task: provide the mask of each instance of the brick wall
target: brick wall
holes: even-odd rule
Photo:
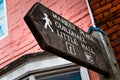
[[[95,21],[97,26],[103,29],[109,36],[108,36],[110,41],[115,54],[117,60],[120,67],[120,0],[90,0],[90,4],[93,14]]]

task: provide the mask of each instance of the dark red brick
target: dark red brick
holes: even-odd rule
[[[114,24],[113,21],[108,21],[110,22],[107,22],[109,29],[111,26],[112,28]]]
[[[94,14],[97,15],[100,13],[101,13],[111,8],[112,6],[112,4],[110,3],[108,4],[104,5],[106,6],[101,7],[96,10],[95,10]]]
[[[116,48],[116,52],[120,52],[120,46],[117,46]]]
[[[110,15],[109,11],[105,11],[104,13],[103,11],[104,17],[106,17]]]
[[[120,37],[116,39],[117,44],[120,45]]]
[[[92,6],[92,10],[96,10],[96,9],[100,8],[100,4],[98,3],[96,3],[96,4]]]
[[[102,6],[106,4],[106,0],[101,0],[100,3],[101,7]]]
[[[106,30],[108,25],[106,24],[102,24],[104,25],[99,26],[102,30]]]
[[[118,5],[117,5],[113,7],[110,9],[110,13],[114,13],[116,11],[120,10],[120,4]]]
[[[120,61],[120,53],[118,53],[115,55],[117,60]]]
[[[94,5],[99,2],[96,0],[91,0],[90,3],[90,5]]]
[[[120,36],[120,31],[118,31],[117,35]]]
[[[106,0],[107,3],[114,1],[112,0]]]
[[[96,20],[99,20],[103,18],[103,14],[102,13],[96,16],[95,17]]]
[[[109,34],[111,34],[117,31],[119,31],[120,26],[119,25],[115,25],[115,26],[110,28],[107,30],[105,31]]]
[[[113,0],[112,4],[114,5],[112,6],[115,6],[119,4],[120,2],[120,0]]]
[[[110,42],[112,46],[113,47],[114,47],[118,45],[116,42],[117,41],[112,41]]]
[[[120,60],[118,63],[118,64],[120,68]]]
[[[113,20],[115,24],[116,24],[120,23],[120,17],[117,18]]]
[[[115,33],[111,35],[111,40],[114,40],[118,38],[118,37],[117,33]]]

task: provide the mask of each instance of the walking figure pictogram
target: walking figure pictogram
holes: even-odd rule
[[[52,26],[51,28],[52,23],[48,17],[48,16],[45,12],[44,14],[44,18],[41,19],[45,20],[45,26],[43,26],[47,29],[48,26],[51,30],[53,32]]]

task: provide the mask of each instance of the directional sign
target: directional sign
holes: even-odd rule
[[[85,67],[97,72],[105,75],[108,74],[105,62],[103,58],[103,56],[98,42],[96,38],[93,37],[77,27],[76,26],[65,19],[52,11],[39,3],[35,3],[33,6],[25,16],[24,18],[28,26],[35,37],[41,48],[45,50],[61,57],[71,61],[77,64]]]

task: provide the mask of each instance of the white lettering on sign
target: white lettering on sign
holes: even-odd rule
[[[83,30],[79,29],[79,30],[77,33],[76,30],[75,26],[70,23],[61,17],[60,17],[57,15],[53,13],[52,15],[54,19],[58,20],[54,22],[55,25],[57,29],[57,35],[61,38],[65,38],[63,39],[67,40],[66,44],[68,44],[69,41],[69,44],[71,44],[71,43],[77,46],[78,46],[78,44],[77,39],[81,41],[80,44],[83,50],[85,50],[84,56],[85,54],[86,59],[88,62],[93,64],[94,63],[92,58],[92,54],[95,55],[95,53],[92,48],[87,45],[86,46],[87,42],[86,39],[91,40],[89,41],[95,42],[92,36],[84,32]],[[71,52],[70,51],[72,47],[70,46],[69,47],[67,46],[67,50],[69,53],[73,53]]]
[[[65,44],[66,44],[67,51],[69,54],[76,55],[75,45],[76,46],[78,47],[79,43],[78,45],[78,40],[82,41],[80,43],[81,48],[84,50],[83,54],[84,54],[86,59],[89,63],[94,64],[93,56],[91,55],[95,55],[95,53],[93,49],[87,45],[86,46],[87,42],[86,39],[91,40],[89,41],[95,42],[93,38],[93,37],[86,33],[82,30],[80,28],[77,32],[76,26],[73,25],[61,17],[60,17],[54,13],[52,13],[52,17],[57,20],[54,20],[53,22],[49,19],[47,14],[45,12],[44,14],[44,18],[41,19],[45,20],[45,24],[44,27],[46,30],[48,26],[49,27],[52,33],[53,31],[55,30],[57,34],[59,37],[66,40]],[[53,30],[51,26],[53,26],[54,24],[56,28]]]
[[[70,44],[72,43],[66,42],[66,45],[68,53],[73,54],[71,55],[76,55],[76,51],[75,50],[74,45]]]
[[[93,53],[91,54],[95,55],[95,53],[92,48],[88,46],[83,43],[81,43],[82,48],[90,53]]]
[[[59,29],[73,37],[80,40],[81,41],[85,43],[86,43],[85,38],[78,34],[74,31],[68,28],[56,21],[55,22],[55,26]]]
[[[52,13],[53,18],[54,18],[59,21],[60,21],[60,23],[64,24],[66,26],[75,31],[75,26],[70,23],[61,17],[58,16],[54,13]]]
[[[48,26],[51,30],[52,33],[53,31],[53,30],[51,26],[52,24],[51,20],[49,19],[47,14],[45,12],[44,14],[44,18],[41,19],[45,20],[45,25],[44,26],[46,30]]]
[[[90,40],[93,42],[95,42],[92,36],[84,32],[83,30],[79,29],[80,35],[81,35]]]
[[[62,38],[68,41],[77,46],[78,46],[78,43],[76,38],[74,38],[67,34],[57,29],[57,35],[61,38]]]

